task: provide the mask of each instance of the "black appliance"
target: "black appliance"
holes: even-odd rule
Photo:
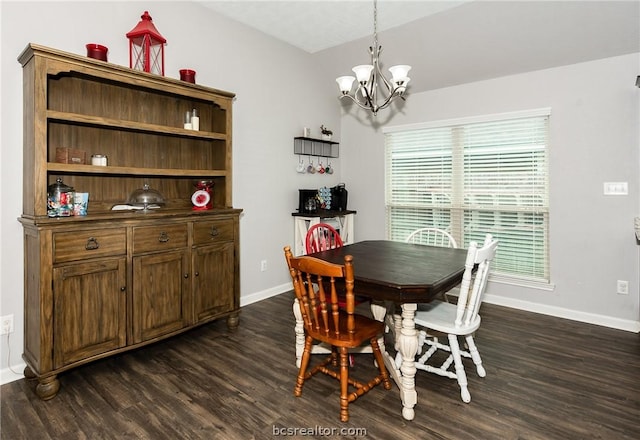
[[[299,203],[298,212],[303,213],[315,213],[317,210],[317,202],[316,198],[318,191],[317,189],[299,189]]]
[[[341,183],[336,186],[331,188],[331,210],[342,211],[347,211],[347,197],[348,193],[345,188],[345,184]]]

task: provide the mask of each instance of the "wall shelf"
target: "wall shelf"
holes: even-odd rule
[[[337,158],[339,157],[339,143],[337,142],[311,138],[305,137],[294,137],[294,154],[324,157]]]

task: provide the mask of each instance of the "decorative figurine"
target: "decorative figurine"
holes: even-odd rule
[[[321,131],[322,139],[325,140],[331,140],[333,133],[332,131],[327,128],[323,125],[321,125]]]

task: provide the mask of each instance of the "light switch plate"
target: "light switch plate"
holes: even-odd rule
[[[604,182],[604,195],[628,195],[628,182]]]

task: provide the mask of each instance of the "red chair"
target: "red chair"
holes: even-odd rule
[[[343,242],[337,230],[328,224],[323,223],[319,223],[310,227],[307,233],[305,241],[306,253],[309,254],[316,252],[332,249],[343,246]]]

